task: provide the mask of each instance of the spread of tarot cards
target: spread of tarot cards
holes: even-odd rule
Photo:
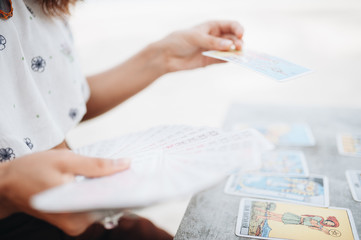
[[[78,154],[94,157],[99,157],[111,159],[128,158],[132,159],[130,169],[110,176],[76,181],[45,191],[34,196],[31,201],[32,206],[36,209],[47,212],[71,212],[88,211],[102,209],[126,209],[144,207],[158,202],[185,195],[192,194],[205,189],[225,178],[230,173],[241,167],[251,171],[261,167],[259,153],[265,150],[269,150],[274,147],[257,131],[252,129],[224,132],[222,130],[204,127],[174,126],[160,126],[144,131],[127,135],[112,139],[99,142],[74,150]]]
[[[235,235],[255,239],[285,239],[300,240],[309,239],[326,240],[330,239],[347,240],[359,240],[354,221],[350,210],[342,208],[308,206],[306,205],[265,200],[249,199],[242,199],[239,209]]]
[[[300,66],[277,57],[271,56],[263,53],[259,53],[254,51],[242,51],[233,50],[229,51],[208,51],[201,53],[206,56],[226,61],[238,64],[245,67],[255,71],[273,79],[280,82],[286,81],[312,72],[310,69]]]

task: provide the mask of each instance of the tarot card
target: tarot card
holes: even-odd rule
[[[263,152],[261,159],[261,167],[257,171],[258,173],[270,175],[295,176],[308,176],[309,172],[307,164],[303,152],[291,150],[287,151],[278,150],[280,151],[273,151]]]
[[[240,129],[244,129],[246,125],[248,127],[252,127],[261,132],[268,140],[276,145],[281,146],[294,146],[298,147],[305,146],[305,147],[310,146],[315,146],[315,141],[314,137],[310,128],[307,124],[301,123],[290,123],[292,124],[284,123],[254,123],[248,125],[242,124],[237,124],[234,128]]]
[[[346,170],[346,175],[349,186],[353,197],[355,201],[361,202],[361,171],[359,170],[348,170],[347,172]]]
[[[272,201],[265,201],[253,199],[242,199],[240,205],[235,235],[256,239],[283,239],[302,240],[306,239],[329,240],[359,240],[354,221],[350,210],[341,208],[327,208]]]
[[[255,71],[258,72],[279,82],[288,80],[311,72],[311,70],[306,68],[276,57],[265,54],[252,51],[239,51],[233,50],[231,51],[211,51],[203,52],[203,55],[211,57],[238,64]]]
[[[361,134],[341,134],[337,136],[337,144],[339,153],[343,155],[357,157],[361,157]]]
[[[228,180],[225,189],[225,193],[236,195],[278,200],[294,202],[310,205],[321,206],[328,206],[329,202],[328,185],[327,177],[321,176],[299,177],[271,176],[256,174],[232,174]]]

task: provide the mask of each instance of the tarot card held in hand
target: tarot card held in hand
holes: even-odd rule
[[[262,154],[261,159],[261,167],[254,172],[261,173],[267,175],[272,175],[293,176],[308,176],[309,172],[306,161],[304,155],[301,151],[289,150],[288,151],[282,150],[276,151],[267,151]]]
[[[265,54],[252,51],[209,51],[203,52],[203,55],[242,65],[243,66],[260,73],[275,80],[280,82],[288,80],[311,72],[311,70],[279,58]]]
[[[343,155],[357,157],[361,157],[361,134],[341,134],[337,136],[337,144],[339,153]]]
[[[354,221],[350,210],[339,208],[327,208],[271,201],[265,201],[253,199],[242,199],[237,220],[236,233],[237,236],[246,237],[256,239],[276,239],[309,240],[313,239],[322,240],[334,239],[341,240],[359,240]]]
[[[346,175],[349,185],[352,195],[355,201],[361,202],[361,170],[348,170],[347,172],[346,170]]]
[[[315,140],[310,127],[304,123],[283,123],[259,123],[243,124],[241,123],[234,126],[234,129],[245,129],[250,127],[254,128],[263,134],[268,140],[276,145],[281,146],[295,146],[299,147],[304,146],[304,147],[311,146],[315,146]]]
[[[328,206],[329,202],[328,187],[328,182],[326,177],[319,176],[301,177],[268,176],[253,174],[244,174],[232,174],[228,180],[224,191],[229,194],[244,196],[272,199],[294,202],[310,205],[323,206]]]

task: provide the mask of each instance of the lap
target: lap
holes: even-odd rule
[[[17,213],[5,219],[0,220],[0,239],[7,240],[19,239],[36,240],[48,239],[57,240],[116,240],[121,239],[138,240],[152,240],[150,239],[169,240],[174,238],[163,230],[158,228],[148,220],[135,215],[127,216],[120,218],[118,222],[118,226],[110,230],[105,229],[101,224],[93,224],[82,234],[78,236],[70,236],[54,226],[46,222],[23,213]]]

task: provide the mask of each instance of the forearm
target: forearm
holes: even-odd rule
[[[87,113],[83,119],[89,119],[97,116],[107,111],[126,100],[146,87],[159,77],[167,72],[165,65],[165,61],[162,46],[158,41],[148,46],[140,52],[125,62],[109,70],[87,78],[91,93],[90,98],[87,104]]]

